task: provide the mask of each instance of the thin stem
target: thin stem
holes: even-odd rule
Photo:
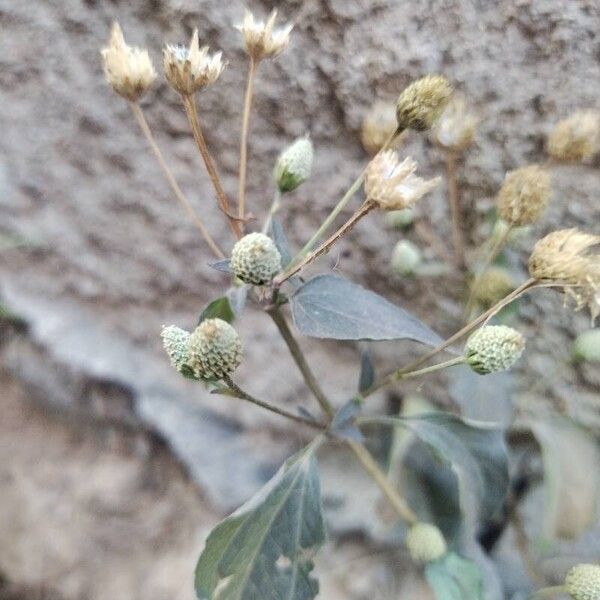
[[[457,156],[455,152],[451,150],[446,152],[446,159],[448,190],[450,209],[451,213],[454,251],[455,264],[462,269],[465,265],[464,245],[464,237],[462,227],[462,220],[458,182],[456,174],[457,166]]]
[[[363,182],[367,167],[366,166],[344,195],[328,216],[310,239],[294,258],[291,263],[294,264],[309,254],[312,249],[326,232],[339,214],[345,207],[359,189]],[[402,130],[398,129],[389,136],[382,147],[379,152],[387,150],[391,145],[396,137],[402,133]]]
[[[489,268],[504,246],[514,228],[515,227],[511,224],[496,241],[492,246],[489,252],[478,269],[477,274],[472,283],[468,300],[465,309],[466,318],[469,318],[473,309],[477,292],[484,274]]]
[[[418,518],[406,501],[399,493],[387,477],[365,446],[361,443],[347,439],[347,443],[363,466],[367,472],[379,486],[389,502],[404,521],[411,525],[417,522]]]
[[[250,117],[257,63],[253,57],[250,57],[250,61],[248,75],[243,114],[240,148],[239,183],[238,200],[238,218],[243,220],[245,217],[245,197],[247,166],[247,148]]]
[[[229,376],[225,376],[223,379],[235,397],[245,400],[264,409],[294,421],[322,431],[326,430],[327,426],[326,425],[301,416],[275,406],[265,401],[258,399],[246,392],[236,384],[233,381]]]
[[[539,600],[545,598],[552,598],[561,593],[567,593],[568,591],[566,586],[553,586],[555,587],[550,587],[539,590],[531,595],[528,600]]]
[[[131,102],[130,107],[137,122],[151,149],[177,200],[182,206],[194,224],[198,229],[209,247],[216,257],[221,258],[225,258],[225,256],[212,237],[189,201],[185,196],[167,164],[161,151],[157,144],[143,112],[143,111],[137,102]]]
[[[375,384],[370,388],[361,393],[361,397],[365,398],[383,387],[397,382],[401,380],[418,377],[427,374],[464,363],[466,358],[462,355],[437,364],[417,370],[405,372],[404,369],[399,369],[390,374]]]
[[[279,210],[281,206],[281,200],[282,196],[281,192],[277,186],[274,193],[273,200],[266,218],[262,229],[262,233],[267,234],[271,225],[274,216]]]
[[[190,95],[182,95],[182,98],[195,141],[205,164],[206,168],[215,190],[220,208],[226,215],[231,229],[238,239],[242,236],[240,223],[230,212],[230,207],[228,199],[224,190],[207,146],[202,130],[195,102],[194,97]]]
[[[400,370],[400,374],[411,372],[437,354],[450,346],[455,342],[467,334],[480,324],[490,318],[500,310],[530,289],[537,286],[538,282],[531,277],[503,299],[469,323],[436,347]]]
[[[285,281],[293,276],[320,256],[328,251],[334,243],[350,231],[358,222],[358,221],[375,208],[376,204],[374,201],[367,199],[355,213],[333,234],[316,250],[311,253],[290,269],[276,277],[273,282],[276,287],[280,285]]]
[[[330,420],[334,414],[334,409],[323,391],[308,364],[301,349],[290,328],[284,316],[278,306],[275,305],[266,310],[273,320],[287,345],[293,358],[307,385],[312,392],[322,409]]]

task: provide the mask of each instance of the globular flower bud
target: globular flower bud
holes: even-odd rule
[[[233,272],[243,282],[256,285],[265,285],[281,270],[281,256],[272,239],[264,234],[260,233],[250,233],[241,238],[233,247],[230,264]]]
[[[572,355],[575,362],[589,362],[600,363],[600,329],[594,329],[582,333],[578,335],[573,345]]]
[[[447,545],[444,536],[437,526],[422,522],[416,522],[409,530],[406,537],[406,544],[413,561],[417,563],[426,563],[437,560],[443,556],[447,551]]]
[[[515,226],[520,226],[534,223],[539,217],[545,208],[551,195],[550,176],[546,170],[536,164],[508,172],[498,195],[497,203],[499,215],[508,223]]]
[[[396,106],[397,123],[400,129],[413,129],[419,131],[424,131],[430,129],[445,107],[451,96],[453,91],[452,87],[446,78],[440,75],[428,75],[412,83],[400,94]]]
[[[392,254],[391,263],[392,271],[396,274],[406,276],[414,275],[415,272],[422,262],[422,255],[420,249],[414,244],[408,240],[400,240],[395,246]]]
[[[408,229],[414,223],[415,217],[415,210],[411,208],[397,210],[386,212],[386,223],[391,227],[398,229]]]
[[[500,325],[498,326],[484,326],[474,332],[469,338],[465,346],[465,361],[476,373],[483,375],[510,369],[523,353],[525,346],[525,339],[519,332],[510,327]]]
[[[241,362],[242,350],[238,334],[232,326],[221,318],[205,319],[194,331],[190,336],[188,344],[190,359],[190,364],[196,376],[203,379],[221,379],[234,371]]]
[[[579,111],[558,123],[548,137],[547,148],[551,157],[561,161],[581,161],[591,158],[600,148],[600,113],[588,110],[586,111]]]
[[[494,305],[515,289],[515,285],[514,278],[508,270],[502,267],[496,266],[491,266],[480,276],[473,290],[475,300],[484,307],[490,307]]]
[[[373,201],[381,208],[386,211],[403,209],[412,207],[418,200],[440,183],[439,177],[430,180],[426,180],[416,175],[417,164],[410,156],[400,161],[398,154],[391,149],[377,154],[368,165],[365,174],[364,188],[367,199]]]
[[[137,102],[150,86],[157,76],[147,50],[129,46],[125,43],[122,31],[118,23],[113,23],[109,45],[101,51],[105,75],[108,82],[117,93],[131,102]]]
[[[443,110],[439,118],[434,124],[432,128],[433,139],[439,146],[455,152],[459,152],[464,150],[472,144],[476,131],[478,120],[476,116],[470,111],[463,96],[454,94]]]
[[[369,154],[376,154],[383,147],[385,143],[397,129],[397,124],[395,112],[395,105],[392,103],[377,101],[372,106],[363,119],[361,131],[361,141],[364,148]]]
[[[565,587],[574,600],[596,600],[600,599],[600,565],[590,564],[580,564],[573,567],[567,574],[565,581]]]
[[[165,75],[168,81],[175,91],[183,95],[191,95],[216,81],[224,70],[225,64],[222,60],[222,53],[218,52],[210,56],[208,52],[209,46],[199,47],[198,30],[194,29],[189,48],[178,45],[167,45],[163,51],[163,60]]]
[[[313,160],[313,145],[309,137],[304,137],[298,139],[281,153],[277,160],[274,170],[274,178],[279,190],[283,193],[291,191],[295,189],[310,177]]]
[[[190,334],[189,332],[178,327],[172,325],[170,326],[164,326],[162,330],[161,335],[163,346],[169,357],[172,365],[177,371],[187,377],[193,376],[193,370],[190,365],[190,355],[188,345]]]

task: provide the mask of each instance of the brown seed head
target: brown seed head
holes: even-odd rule
[[[289,45],[289,39],[293,26],[289,24],[277,29],[274,28],[277,15],[277,10],[273,10],[266,22],[260,21],[255,21],[253,15],[250,11],[246,10],[243,23],[236,28],[242,32],[244,39],[246,51],[255,61],[259,61],[265,58],[273,58],[279,55]]]
[[[591,158],[600,148],[600,113],[590,110],[586,111],[579,111],[558,123],[547,138],[547,149],[550,156],[558,160],[567,162],[580,161]]]
[[[439,184],[441,178],[437,177],[431,180],[425,180],[415,175],[417,164],[410,156],[400,162],[397,152],[390,150],[378,153],[367,167],[364,186],[367,199],[375,201],[383,210],[397,210],[411,207],[424,195]]]
[[[117,93],[131,102],[137,102],[154,81],[156,74],[148,53],[145,49],[129,46],[125,43],[122,31],[119,24],[115,22],[112,27],[111,34],[108,46],[102,49],[101,53],[105,75],[108,82]]]
[[[199,47],[198,30],[194,29],[189,48],[178,45],[167,45],[163,50],[163,60],[165,75],[171,86],[179,93],[183,95],[191,95],[203,88],[214,83],[219,77],[227,64],[222,61],[221,51],[209,56],[209,46]]]
[[[577,311],[587,305],[591,313],[593,322],[600,313],[600,254],[591,249],[600,245],[600,236],[585,233],[573,228],[553,232],[537,242],[529,259],[529,273],[535,280],[552,282],[565,285],[564,291],[567,295],[575,300]]]
[[[400,129],[411,129],[422,131],[430,129],[445,107],[453,91],[452,87],[446,78],[441,75],[428,75],[412,83],[400,94],[396,106],[397,123]]]
[[[550,175],[546,170],[537,165],[531,165],[508,172],[498,195],[497,204],[499,214],[509,224],[519,226],[530,224],[535,222],[546,207],[551,194]]]

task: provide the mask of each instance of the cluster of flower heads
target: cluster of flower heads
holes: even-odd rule
[[[214,83],[220,76],[226,66],[221,52],[210,54],[208,46],[200,47],[197,28],[195,29],[188,47],[180,45],[166,45],[163,51],[163,64],[166,78],[170,84],[178,93],[189,96]],[[132,102],[137,102],[152,84],[157,76],[148,53],[145,49],[127,46],[120,27],[116,22],[113,26],[108,46],[102,50],[105,74],[108,82],[118,94]],[[243,23],[237,27],[243,34],[246,51],[252,59],[256,61],[277,56],[287,47],[292,26],[286,25],[280,28],[275,28],[277,12],[275,9],[266,21],[256,21],[251,13],[247,11]]]

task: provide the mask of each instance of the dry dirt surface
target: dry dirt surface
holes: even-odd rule
[[[3,333],[0,362],[5,373],[0,392],[2,466],[0,569],[9,586],[40,586],[69,598],[190,598],[191,567],[209,523],[243,502],[305,438],[278,420],[224,398],[216,398],[172,373],[160,349],[159,332],[163,322],[192,328],[202,307],[227,286],[223,275],[207,267],[211,257],[171,196],[125,104],[104,83],[99,55],[113,19],[119,20],[130,43],[148,47],[157,67],[163,42],[186,42],[193,27],[199,27],[201,41],[223,51],[230,64],[219,82],[198,99],[207,137],[228,191],[235,195],[239,128],[246,64],[236,24],[244,14],[242,1],[0,0],[0,233],[25,239],[26,246],[0,250],[0,299],[28,325],[17,332]],[[480,1],[302,0],[279,3],[251,2],[251,8],[262,14],[278,3],[282,17],[296,22],[291,46],[279,59],[261,65],[252,119],[248,196],[251,210],[258,215],[270,204],[272,163],[282,147],[304,132],[312,135],[317,154],[313,178],[289,199],[283,222],[295,246],[307,238],[368,159],[358,140],[362,116],[375,99],[392,99],[409,81],[428,72],[444,72],[471,100],[482,119],[475,147],[465,156],[458,175],[469,221],[484,218],[507,169],[544,159],[544,137],[554,123],[576,109],[598,106],[600,6],[596,0]],[[517,382],[521,391],[531,387],[542,411],[558,406],[598,425],[597,372],[553,368],[566,363],[573,336],[589,326],[587,317],[562,310],[559,297],[548,291],[522,305],[520,325],[530,342]],[[398,234],[376,216],[363,222],[320,266],[352,277],[411,310],[444,335],[454,331],[461,317],[455,280],[400,281],[389,278],[388,261]],[[191,140],[183,112],[174,93],[161,79],[143,101],[148,119],[179,181],[224,248],[233,244]],[[310,401],[268,318],[250,311],[239,328],[247,353],[238,375],[255,393],[292,406]],[[534,239],[556,226],[578,225],[597,232],[600,214],[597,163],[553,168],[553,199],[549,210],[512,258],[520,269]],[[340,402],[354,390],[359,353],[355,345],[305,342],[307,354],[327,388]],[[405,144],[426,177],[444,173],[443,156],[426,138],[411,135]],[[451,239],[444,185],[424,201],[420,214],[442,239]],[[382,367],[396,364],[410,346],[385,344],[375,350]],[[419,391],[444,403],[443,381],[434,378]],[[413,232],[409,234],[431,260],[436,258],[433,246]],[[100,513],[110,534],[90,524]],[[106,422],[129,433],[108,435]],[[342,532],[366,532],[355,524]],[[481,241],[481,231],[473,229],[473,242]],[[118,567],[127,556],[129,570]]]

